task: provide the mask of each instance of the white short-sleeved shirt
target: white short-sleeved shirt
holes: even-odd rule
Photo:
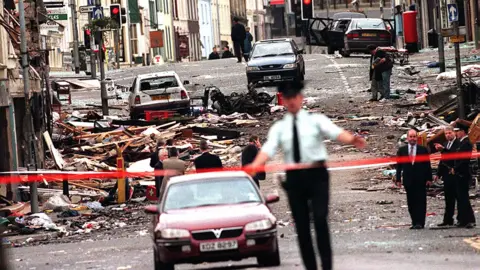
[[[296,118],[297,130],[299,138],[301,163],[308,163],[320,161],[325,161],[328,157],[326,146],[323,141],[326,139],[335,140],[344,130],[333,123],[329,118],[322,114],[312,114],[302,109],[297,113]],[[294,163],[293,150],[293,125],[294,115],[288,112],[282,119],[277,121],[271,128],[268,135],[267,142],[262,146],[262,152],[266,153],[271,159],[275,154],[277,149],[282,149],[284,153],[284,163]]]

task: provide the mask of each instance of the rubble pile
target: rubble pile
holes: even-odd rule
[[[123,158],[126,172],[151,172],[150,157],[155,151],[158,140],[173,140],[173,145],[179,149],[181,160],[192,161],[201,153],[199,147],[200,140],[204,139],[208,141],[213,153],[219,155],[224,166],[239,166],[242,147],[247,144],[247,138],[241,138],[242,133],[237,129],[260,127],[260,121],[245,113],[236,113],[220,116],[208,113],[195,118],[187,117],[173,121],[169,119],[151,121],[135,120],[132,125],[131,120],[124,120],[116,118],[102,117],[93,112],[82,114],[75,112],[69,115],[57,116],[51,136],[49,132],[42,134],[48,148],[46,171],[77,172],[109,172],[118,171],[116,158]],[[127,179],[130,187],[128,201],[128,205],[115,205],[116,179],[95,179],[86,174],[83,180],[68,181],[68,196],[63,195],[66,187],[62,181],[44,181],[39,184],[38,191],[41,213],[32,215],[29,202],[17,203],[1,198],[0,205],[0,225],[6,229],[5,236],[34,234],[39,231],[53,231],[55,237],[59,237],[86,234],[96,231],[107,231],[146,222],[143,215],[138,215],[142,203],[147,200],[147,187],[154,185],[154,177],[150,174],[133,179]],[[30,201],[30,188],[27,181],[18,186],[20,201]],[[193,162],[190,162],[189,170],[193,169]]]

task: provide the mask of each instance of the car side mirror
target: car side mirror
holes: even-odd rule
[[[300,54],[303,54],[304,52],[304,50],[303,49],[299,49],[297,52]]]
[[[159,207],[156,205],[149,205],[145,207],[144,210],[146,214],[150,214],[152,215],[159,214]]]
[[[281,198],[277,195],[275,194],[270,194],[266,196],[266,203],[269,204],[278,202],[280,199]]]
[[[132,88],[131,86],[129,89],[130,92],[133,92],[134,90],[133,86]]]
[[[187,85],[191,83],[187,80],[186,80],[182,83],[185,85]]]

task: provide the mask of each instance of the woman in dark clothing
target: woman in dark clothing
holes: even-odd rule
[[[250,32],[250,27],[246,27],[246,36],[244,44],[244,58],[246,62],[248,62],[249,56],[250,53],[252,49],[252,45],[253,37]]]

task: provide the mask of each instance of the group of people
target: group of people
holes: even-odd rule
[[[248,61],[250,52],[252,48],[253,35],[250,32],[250,27],[246,27],[240,23],[238,18],[234,18],[232,27],[231,36],[234,48],[235,57],[238,59],[237,63],[241,63],[243,57],[246,63]],[[230,58],[234,57],[228,45],[223,47],[223,51],[221,57],[217,47],[213,47],[212,51],[207,60],[214,60],[222,58]]]
[[[374,45],[370,45],[367,47],[371,54],[370,61],[370,67],[369,76],[371,83],[370,89],[372,94],[370,101],[381,101],[390,99],[390,78],[392,74],[393,65],[393,61],[387,53]]]
[[[158,140],[156,147],[152,153],[150,160],[150,166],[157,171],[167,170],[171,173],[164,175],[157,175],[155,178],[156,194],[157,198],[161,198],[161,196],[164,192],[167,184],[171,177],[184,174],[189,165],[189,163],[181,159],[178,148],[174,146],[174,139],[170,139],[166,141],[162,140]],[[200,172],[206,172],[210,170],[214,171],[223,168],[222,162],[219,156],[211,153],[209,147],[207,140],[200,140],[199,147],[202,153],[197,157],[193,161],[196,170]],[[253,162],[261,146],[258,136],[252,136],[249,141],[249,143],[242,151],[241,159],[242,161],[242,166],[246,166]],[[265,180],[265,173],[258,173],[252,177],[259,188],[260,184],[259,180]]]
[[[432,180],[442,179],[444,185],[445,203],[445,210],[443,222],[437,225],[441,227],[456,225],[455,226],[463,228],[474,228],[476,224],[475,216],[469,198],[469,190],[472,179],[470,160],[472,149],[472,145],[468,137],[468,126],[457,125],[456,129],[448,125],[444,130],[447,141],[444,145],[438,144],[434,145],[437,151],[441,151],[442,155],[454,153],[458,153],[458,157],[445,159],[441,159],[436,176],[432,178],[432,171],[429,156],[429,152],[427,148],[417,144],[417,131],[413,129],[408,131],[407,138],[408,144],[398,149],[397,157],[408,157],[409,162],[397,163],[396,180],[399,188],[403,182],[407,195],[407,201],[408,209],[412,222],[410,229],[423,229],[425,224],[427,205],[427,187],[432,185]],[[458,206],[457,217],[457,223],[454,224],[454,213],[456,202]]]

